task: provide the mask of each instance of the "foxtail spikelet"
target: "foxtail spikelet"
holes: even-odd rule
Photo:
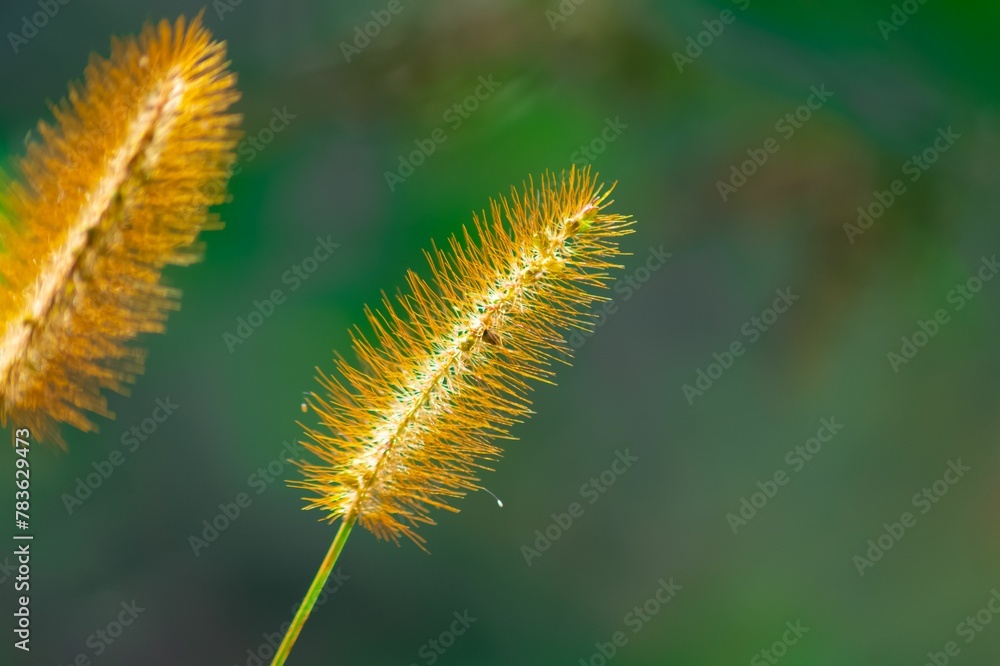
[[[19,178],[3,189],[0,212],[0,419],[36,429],[36,436],[62,444],[56,422],[65,422],[85,431],[96,429],[87,412],[111,418],[102,388],[124,393],[142,370],[145,353],[128,344],[139,334],[163,331],[168,312],[178,307],[179,292],[161,284],[161,272],[167,264],[184,265],[198,261],[202,250],[196,238],[202,229],[222,227],[207,208],[225,201],[225,184],[233,162],[239,116],[226,113],[238,97],[223,42],[214,41],[199,18],[145,27],[139,39],[112,40],[110,60],[92,56],[83,83],[70,86],[68,100],[52,107],[56,126],[39,123],[40,142],[30,144],[17,170]]]
[[[435,247],[426,253],[433,275],[429,283],[410,270],[407,275],[408,292],[398,294],[395,304],[385,296],[380,311],[365,310],[375,336],[371,342],[357,330],[351,335],[360,368],[337,357],[335,377],[320,373],[318,380],[325,391],[311,396],[309,403],[321,420],[320,428],[307,428],[307,447],[319,461],[299,463],[304,478],[291,485],[313,492],[305,507],[323,509],[327,520],[357,521],[377,536],[397,542],[402,535],[422,547],[425,541],[415,530],[421,524],[433,524],[432,509],[456,510],[449,502],[480,488],[478,474],[503,453],[492,440],[510,438],[509,428],[529,414],[529,380],[550,381],[552,361],[567,359],[572,352],[563,335],[568,328],[589,328],[592,320],[585,313],[595,301],[606,300],[590,290],[605,284],[620,252],[615,239],[632,231],[629,217],[604,212],[610,191],[598,186],[588,170],[573,169],[559,177],[547,174],[507,200],[491,203],[491,215],[474,216],[475,240],[467,229],[449,241],[449,253]]]

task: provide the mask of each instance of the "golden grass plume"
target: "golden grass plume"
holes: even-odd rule
[[[630,217],[605,212],[610,191],[598,186],[589,169],[572,169],[559,177],[549,174],[491,205],[490,215],[474,216],[474,236],[467,229],[449,241],[449,252],[435,247],[426,254],[433,276],[428,282],[410,270],[407,274],[408,291],[398,295],[394,303],[385,296],[380,311],[365,310],[375,338],[369,340],[357,329],[352,335],[357,367],[337,356],[335,376],[319,373],[322,391],[312,394],[309,403],[321,422],[317,428],[306,428],[306,446],[318,460],[298,462],[303,476],[291,485],[311,491],[306,508],[324,509],[326,520],[355,520],[379,537],[397,541],[403,535],[422,547],[425,541],[414,529],[434,522],[430,515],[433,509],[457,510],[449,502],[480,488],[478,474],[503,453],[492,440],[510,438],[509,428],[530,413],[528,395],[530,380],[550,381],[552,361],[567,359],[572,352],[563,334],[570,327],[589,328],[588,306],[605,299],[591,290],[605,285],[620,253],[616,238],[632,231]]]
[[[186,265],[200,259],[199,231],[221,226],[208,208],[225,200],[225,184],[234,161],[239,116],[226,112],[239,97],[222,42],[214,41],[198,17],[188,23],[183,19],[146,26],[139,37],[112,41],[110,59],[92,56],[82,84],[71,85],[67,99],[51,108],[56,125],[38,124],[39,141],[30,143],[16,170],[16,179],[2,187],[0,208],[0,419],[35,429],[37,437],[62,444],[56,421],[87,431],[96,429],[87,412],[111,418],[102,389],[124,393],[143,368],[144,352],[128,344],[141,333],[162,332],[169,311],[178,307],[179,292],[162,284],[161,273],[167,264]]]

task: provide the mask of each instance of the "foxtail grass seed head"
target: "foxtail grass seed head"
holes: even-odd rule
[[[226,200],[225,186],[234,158],[240,117],[227,112],[238,96],[223,42],[215,41],[198,18],[146,26],[139,38],[112,41],[110,59],[92,56],[83,83],[70,86],[68,98],[52,108],[55,125],[38,124],[39,140],[30,143],[16,170],[16,179],[0,187],[0,410],[0,420],[30,427],[39,438],[62,444],[56,421],[87,431],[97,429],[87,413],[111,417],[102,388],[124,393],[143,368],[144,353],[130,344],[139,334],[162,332],[169,311],[179,308],[179,292],[164,285],[160,275],[167,265],[186,265],[199,260],[202,250],[197,240],[200,230],[222,226],[207,209]]]
[[[481,489],[478,475],[503,453],[493,441],[511,438],[510,427],[530,414],[528,395],[531,380],[551,382],[551,363],[572,355],[564,334],[569,328],[590,329],[592,304],[606,299],[592,291],[605,285],[620,253],[616,239],[632,231],[630,217],[605,212],[610,191],[598,186],[590,171],[573,169],[559,176],[549,174],[491,205],[490,215],[474,216],[473,229],[450,239],[447,252],[435,246],[426,254],[432,271],[429,282],[410,270],[406,276],[408,291],[366,313],[373,334],[370,340],[357,329],[352,334],[358,366],[337,357],[334,375],[319,374],[320,390],[308,400],[321,423],[306,430],[306,446],[316,459],[299,463],[303,478],[291,483],[310,492],[306,507],[322,509],[326,520],[354,519],[381,539],[409,538],[423,548],[424,540],[415,530],[422,524],[433,524],[432,510],[458,511],[450,503],[468,492]]]

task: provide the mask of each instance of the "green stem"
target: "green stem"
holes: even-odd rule
[[[357,519],[356,515],[350,515],[345,517],[303,601],[300,605],[272,661],[271,666],[283,666],[305,622],[308,618],[336,562]]]

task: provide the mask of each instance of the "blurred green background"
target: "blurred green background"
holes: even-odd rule
[[[355,531],[338,566],[340,584],[306,624],[290,664],[605,664],[635,664],[765,664],[992,665],[1000,649],[1000,618],[986,625],[1000,607],[1000,463],[996,396],[1000,281],[986,282],[971,299],[954,295],[1000,248],[1000,124],[996,48],[1000,9],[995,2],[757,2],[408,2],[365,44],[357,36],[389,3],[222,0],[206,7],[205,24],[228,45],[243,96],[245,142],[220,231],[206,233],[206,261],[166,275],[185,295],[164,336],[148,337],[149,365],[130,397],[111,397],[117,420],[101,422],[99,435],[66,431],[69,452],[34,449],[33,651],[15,654],[8,628],[1,663],[68,664],[82,654],[97,664],[209,664],[250,666],[269,656],[268,638],[290,619],[334,533],[283,481],[293,475],[282,446],[299,438],[302,392],[313,389],[315,366],[330,370],[333,350],[349,354],[349,326],[363,323],[362,306],[401,286],[407,267],[426,272],[421,249],[446,238],[497,196],[532,175],[590,161],[606,182],[617,181],[614,210],[637,218],[621,277],[642,286],[610,292],[617,308],[579,348],[575,364],[534,394],[535,410],[485,483],[505,504],[477,492],[424,532],[432,555]],[[16,54],[9,35],[40,9],[35,0],[6,0],[0,9],[0,151],[7,164],[22,152],[25,136],[82,73],[90,53],[108,54],[110,37],[138,33],[144,21],[197,13],[199,2],[76,0],[65,5]],[[223,336],[276,288],[288,297],[245,342],[230,349]],[[448,139],[392,190],[385,174],[439,127]],[[889,359],[941,308],[950,318],[910,361],[894,368]],[[906,189],[861,236],[844,230],[899,178]],[[959,136],[914,183],[904,165],[950,127]],[[67,507],[66,497],[118,449],[125,461],[80,504]],[[242,492],[252,502],[205,548],[191,543]],[[314,253],[320,237],[340,246],[294,289],[281,276]],[[179,407],[144,441],[127,446],[122,439],[168,398]],[[445,113],[491,76],[498,86],[458,123]],[[666,605],[637,623],[634,608],[655,597],[661,579],[682,587]],[[797,453],[830,417],[844,427],[807,462]],[[97,636],[133,600],[144,611],[109,644]],[[9,544],[0,548],[5,622],[14,608]],[[786,312],[768,320],[777,289],[798,297]],[[702,395],[684,394],[702,370],[717,377]],[[892,547],[871,567],[857,563],[880,540]],[[744,347],[728,369],[710,367],[736,341]],[[719,182],[734,182],[733,169],[754,172],[722,200]],[[539,538],[547,530],[557,537],[538,558],[524,556]],[[619,476],[607,471],[625,450],[639,460]],[[566,530],[553,524],[575,501],[583,512]],[[602,473],[616,482],[600,494],[581,488]],[[4,496],[12,499],[13,453],[6,451]],[[660,247],[672,255],[654,272],[642,267]],[[833,95],[803,112],[814,86]],[[937,485],[953,461],[970,470]],[[477,618],[460,636],[453,613]],[[914,517],[899,539],[895,525],[905,511]],[[776,145],[762,165],[742,164]]]

